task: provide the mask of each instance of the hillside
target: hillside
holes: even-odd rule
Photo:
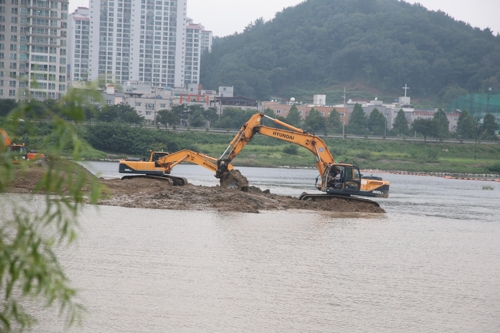
[[[294,7],[287,8],[277,14],[273,20],[266,22],[258,20],[248,26],[243,33],[216,39],[211,53],[202,55],[201,82],[205,88],[214,89],[221,85],[235,86],[235,94],[266,101],[270,96],[295,97],[305,101],[312,100],[312,94],[326,94],[328,103],[340,102],[343,87],[358,91],[359,97],[378,95],[379,98],[389,100],[400,95],[404,84],[410,85],[412,98],[425,104],[429,100],[446,103],[457,96],[469,92],[485,92],[488,86],[500,91],[500,35],[494,36],[489,29],[481,30],[462,22],[456,21],[442,12],[430,11],[420,5],[394,0],[308,0]]]

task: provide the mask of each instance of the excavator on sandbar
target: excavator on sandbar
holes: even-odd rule
[[[28,150],[24,143],[20,144],[12,143],[8,135],[4,129],[0,128],[0,135],[2,138],[3,144],[3,148],[9,152],[14,155],[13,158],[13,162],[17,164],[21,159],[29,161],[38,160],[46,160],[45,155],[35,150]]]
[[[354,201],[365,201],[377,205],[379,204],[370,200],[350,196],[382,197],[386,199],[389,195],[389,189],[390,183],[379,177],[372,176],[364,177],[357,166],[347,163],[336,163],[325,142],[319,136],[270,117],[261,112],[253,115],[241,128],[217,162],[216,178],[225,178],[228,171],[227,167],[232,161],[251,140],[257,133],[302,146],[312,152],[316,158],[316,165],[320,175],[316,179],[316,188],[324,193],[316,194],[303,193],[298,199],[303,200],[330,200],[335,196]],[[289,130],[270,127],[262,125],[264,117]]]
[[[173,168],[177,165],[183,162],[187,162],[199,165],[215,173],[217,170],[217,159],[191,150],[182,150],[173,153],[163,152],[157,152],[151,150],[149,156],[149,160],[138,158],[130,158],[122,159],[119,164],[119,172],[130,174],[121,178],[122,180],[136,178],[147,178],[167,181],[172,185],[182,186],[188,184],[187,179],[180,177],[170,175]],[[226,167],[227,171],[224,177],[220,178],[220,186],[230,188],[239,188],[245,191],[248,187],[248,182],[230,163]]]

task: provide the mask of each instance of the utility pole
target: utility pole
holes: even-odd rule
[[[487,99],[487,103],[486,114],[490,113],[489,112],[489,110],[490,96],[492,88],[490,87],[488,88]]]
[[[346,110],[346,90],[344,86],[344,92],[343,97],[344,101],[343,106],[344,110],[344,118],[342,122],[343,124],[342,131],[343,129],[342,135],[342,137],[345,141],[345,118],[347,113],[347,117],[349,116],[349,112],[350,111]]]
[[[154,125],[154,129],[158,128],[157,127],[156,111],[157,97],[157,88],[159,87],[155,87],[153,83],[153,85],[152,88],[154,92],[154,102],[153,115],[154,119],[153,121]]]

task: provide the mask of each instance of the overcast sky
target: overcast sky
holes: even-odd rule
[[[213,31],[214,36],[220,37],[243,31],[250,23],[261,17],[267,21],[273,18],[275,14],[284,8],[294,6],[302,2],[304,0],[188,0],[187,16],[191,18],[197,23],[204,25],[205,29]],[[440,10],[457,20],[467,22],[472,26],[483,29],[489,27],[495,34],[500,33],[500,0],[405,0],[411,3],[420,3],[429,10]],[[70,12],[74,11],[78,6],[88,7],[89,0],[70,0]]]

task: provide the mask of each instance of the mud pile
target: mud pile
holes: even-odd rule
[[[263,190],[249,185],[244,192],[239,188],[224,188],[220,186],[200,186],[189,184],[185,186],[174,186],[165,181],[141,178],[123,180],[119,179],[106,179],[100,178],[99,181],[106,187],[104,198],[98,204],[105,205],[139,208],[185,210],[211,210],[255,213],[266,210],[291,210],[295,209],[319,211],[377,213],[384,213],[386,212],[375,203],[365,202],[354,202],[341,198],[335,198],[331,200],[315,202],[311,201],[301,201],[295,197],[272,194],[267,190]],[[15,180],[10,185],[8,191],[19,193],[31,193],[41,178],[45,170],[40,166],[34,166],[22,172],[17,172]]]
[[[268,190],[263,191],[258,188],[250,186],[246,192],[238,189],[224,188],[217,186],[212,187],[192,185],[180,186],[171,186],[166,182],[142,178],[125,180],[114,179],[110,180],[100,180],[110,189],[111,197],[100,201],[100,204],[136,208],[187,210],[211,210],[254,213],[266,210],[285,210],[298,209],[320,211],[377,213],[386,212],[377,205],[365,202],[353,202],[346,199],[336,198],[331,200],[318,202],[306,201],[300,201],[295,197],[271,194]]]

